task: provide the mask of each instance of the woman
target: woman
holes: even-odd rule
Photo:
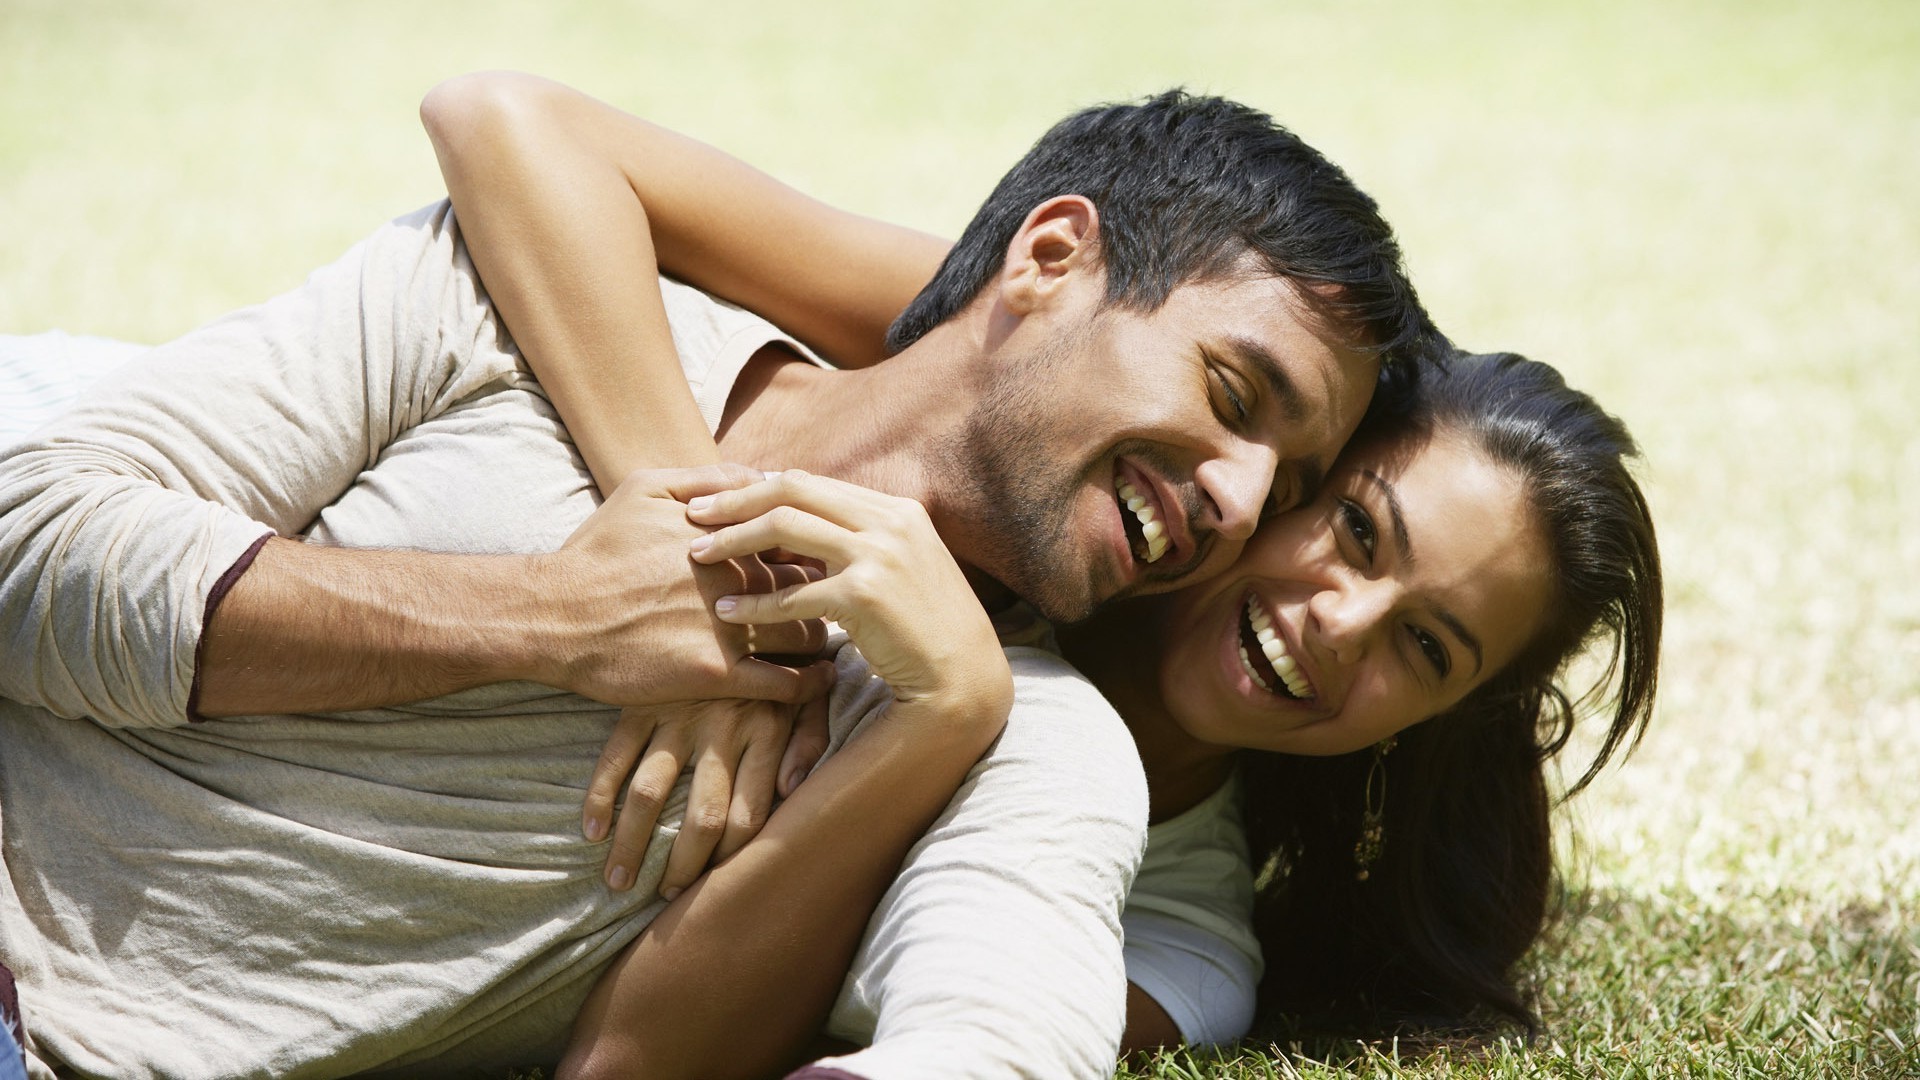
[[[1634,450],[1623,428],[1542,365],[1501,357],[1456,357],[1411,406],[1382,399],[1320,500],[1270,522],[1224,578],[1105,615],[1062,635],[1062,651],[1122,710],[1147,765],[1156,831],[1129,916],[1130,941],[1162,920],[1142,898],[1159,875],[1179,872],[1154,856],[1172,832],[1212,831],[1243,879],[1209,911],[1177,907],[1186,927],[1156,941],[1188,958],[1156,969],[1131,951],[1127,1047],[1236,1038],[1247,1027],[1243,996],[1200,997],[1192,980],[1269,958],[1260,994],[1269,1011],[1315,1014],[1366,1032],[1405,1022],[1454,1026],[1498,1017],[1533,1025],[1511,969],[1544,926],[1552,865],[1543,761],[1565,745],[1574,710],[1553,678],[1565,660],[1594,633],[1610,635],[1619,690],[1602,750],[1575,790],[1644,727],[1651,705],[1660,621],[1659,572],[1650,521],[1622,460]],[[829,210],[727,158],[549,84],[491,75],[439,87],[422,107],[477,265],[604,487],[639,462],[622,444],[635,431],[692,431],[683,401],[646,390],[678,378],[656,296],[612,287],[661,267],[781,321],[841,364],[878,361],[885,327],[939,262],[941,242]],[[758,488],[718,498],[694,519],[718,525],[770,508],[779,494]],[[764,530],[722,534],[702,558],[752,553],[770,539]],[[632,754],[603,769],[588,819],[611,813],[611,779],[633,764]],[[609,253],[588,232],[615,217],[628,243]],[[618,1023],[603,1009],[576,1033],[576,1050]],[[1242,800],[1252,863],[1234,851],[1234,801]],[[686,438],[687,460],[712,459],[709,440]],[[1257,906],[1247,907],[1255,870],[1262,872]]]

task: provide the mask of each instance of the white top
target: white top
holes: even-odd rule
[[[1161,1004],[1188,1043],[1202,1045],[1231,1042],[1244,1036],[1252,1024],[1256,988],[1263,968],[1260,947],[1251,930],[1254,881],[1239,809],[1239,781],[1236,777],[1184,813],[1150,827],[1146,854],[1123,913],[1127,977]]]

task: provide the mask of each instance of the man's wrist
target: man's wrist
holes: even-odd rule
[[[508,681],[526,681],[568,690],[574,689],[578,636],[568,618],[569,608],[562,564],[551,554],[506,557],[492,562],[476,592],[483,598],[473,613],[469,679],[471,685]]]

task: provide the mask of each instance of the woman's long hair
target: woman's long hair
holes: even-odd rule
[[[1663,604],[1657,545],[1646,503],[1626,465],[1638,452],[1624,426],[1546,365],[1511,354],[1455,354],[1425,374],[1409,400],[1383,400],[1355,440],[1437,434],[1467,438],[1494,462],[1523,476],[1527,501],[1548,542],[1554,586],[1545,626],[1516,660],[1452,709],[1404,732],[1382,761],[1384,846],[1362,882],[1355,861],[1372,752],[1323,759],[1248,752],[1242,761],[1246,830],[1259,881],[1254,922],[1268,965],[1259,993],[1263,1025],[1284,1017],[1325,1033],[1471,1033],[1516,1024],[1533,1033],[1537,1020],[1516,978],[1517,963],[1548,925],[1554,866],[1545,762],[1566,745],[1579,711],[1607,699],[1608,726],[1597,754],[1568,794],[1585,786],[1617,751],[1637,745],[1653,708]],[[1608,645],[1611,659],[1595,688],[1575,698],[1560,683],[1566,665],[1586,644]]]

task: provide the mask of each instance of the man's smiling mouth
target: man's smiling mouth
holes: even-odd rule
[[[1239,658],[1243,669],[1257,685],[1271,693],[1294,700],[1310,700],[1314,697],[1312,685],[1289,652],[1273,626],[1271,618],[1250,592],[1243,606],[1240,622]]]
[[[1131,550],[1136,560],[1148,564],[1155,563],[1164,556],[1170,545],[1165,526],[1160,519],[1158,509],[1152,500],[1138,491],[1123,477],[1115,475],[1115,490],[1122,509],[1121,518],[1127,534]]]

